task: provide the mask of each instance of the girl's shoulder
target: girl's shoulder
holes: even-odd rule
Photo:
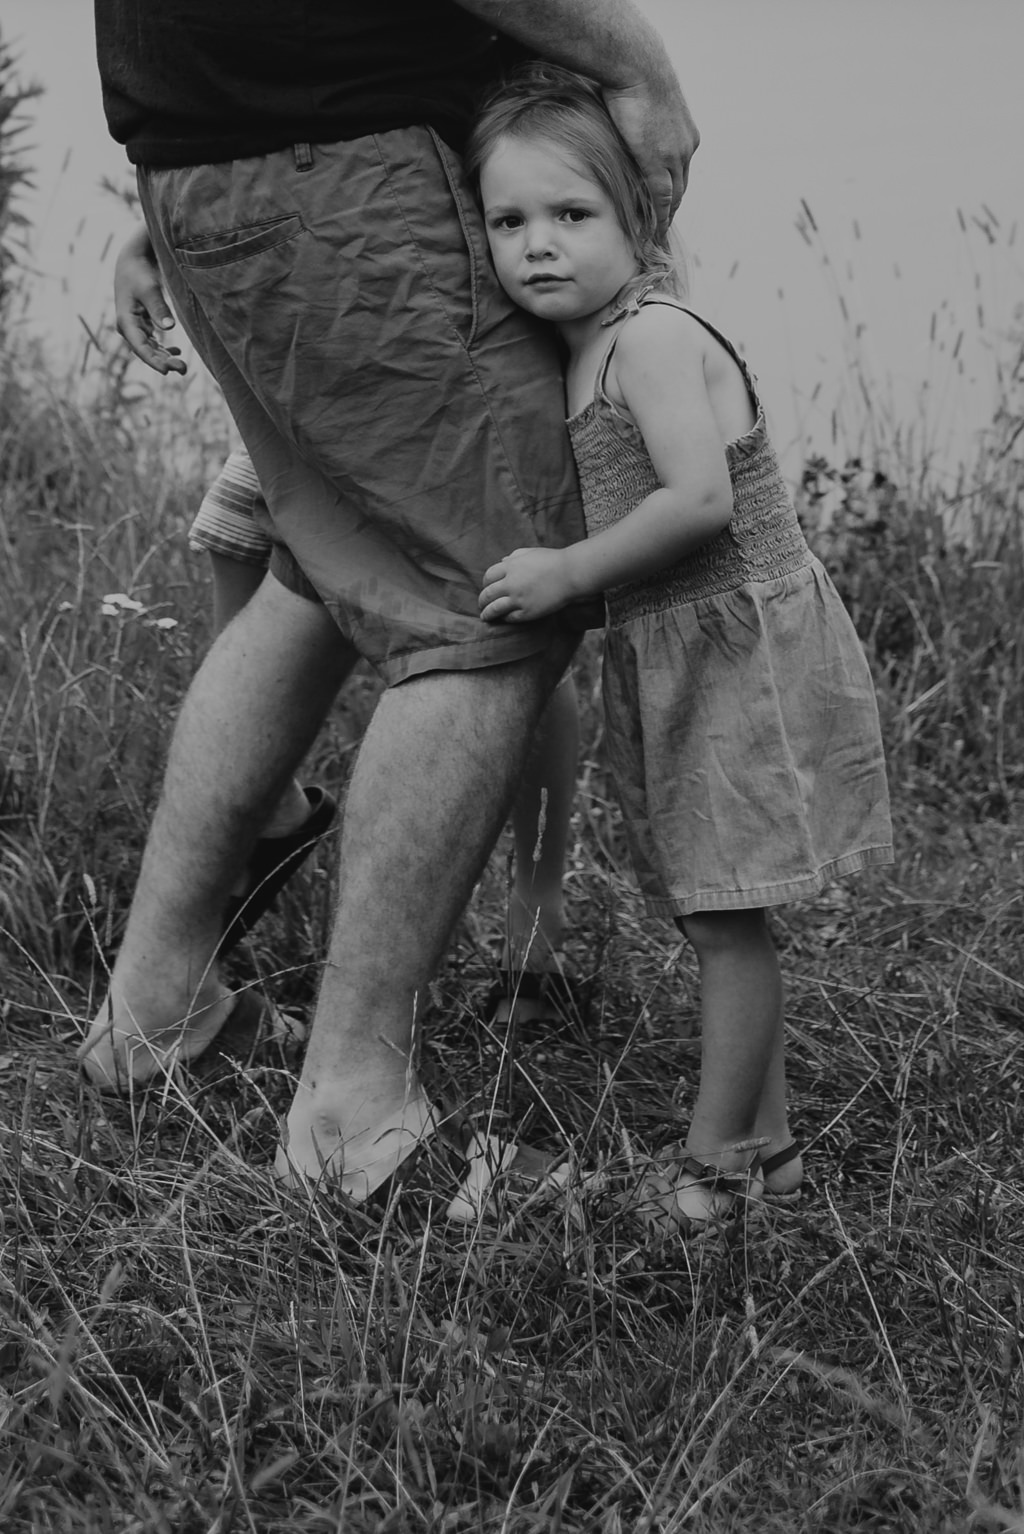
[[[660,299],[648,299],[628,309],[616,322],[617,331],[608,349],[608,357],[633,358],[663,346],[703,354],[707,332],[701,321],[690,311],[675,301]]]
[[[692,351],[703,357],[724,355],[738,362],[738,355],[732,343],[708,321],[678,300],[660,297],[647,297],[626,314],[627,323],[623,325],[620,342],[629,351],[639,351],[646,346],[668,343]]]
[[[644,300],[628,311],[620,322],[620,332],[607,351],[602,383],[615,404],[621,404],[621,378],[639,369],[677,373],[681,369],[704,373],[737,366],[738,360],[730,343],[694,312],[675,300],[658,298]]]
[[[705,319],[679,302],[654,299],[643,302],[627,315],[617,343],[610,352],[602,383],[607,397],[617,411],[632,419],[631,398],[636,388],[657,401],[663,388],[666,402],[688,400],[692,405],[707,399],[726,444],[746,435],[760,419],[761,409],[753,376],[730,341]]]

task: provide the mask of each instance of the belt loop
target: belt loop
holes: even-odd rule
[[[293,147],[295,166],[297,171],[307,171],[313,167],[313,154],[311,145],[307,143],[297,143]]]

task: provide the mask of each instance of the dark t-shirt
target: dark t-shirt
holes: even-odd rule
[[[459,147],[481,86],[493,76],[512,48],[453,0],[95,0],[98,57],[107,119],[113,137],[125,145],[131,162],[164,167],[211,163],[271,152],[295,143],[331,142],[418,124],[433,126],[447,141]]]

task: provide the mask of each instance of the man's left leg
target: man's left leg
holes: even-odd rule
[[[349,787],[341,844],[339,897],[333,936],[304,1065],[277,1163],[280,1176],[315,1182],[324,1174],[337,1178],[354,1197],[364,1197],[393,1171],[427,1131],[432,1112],[419,1081],[413,1047],[416,1013],[456,921],[467,902],[519,786],[531,736],[545,704],[575,645],[562,637],[548,651],[508,664],[465,671],[426,673],[390,689],[381,700],[366,733]]]
[[[274,804],[316,735],[338,689],[357,657],[322,606],[284,587],[271,574],[213,646],[187,693],[174,733],[162,793],[149,836],[124,939],[112,973],[109,993],[81,1050],[83,1069],[97,1083],[125,1088],[163,1073],[175,1060],[195,1057],[208,1045],[230,1015],[232,999],[219,980],[214,963],[228,897]]]

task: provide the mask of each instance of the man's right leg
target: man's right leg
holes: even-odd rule
[[[341,844],[339,901],[331,946],[299,1087],[288,1116],[286,1138],[277,1158],[279,1175],[315,1181],[326,1170],[357,1198],[374,1190],[423,1136],[431,1111],[420,1086],[414,1060],[414,1022],[452,928],[468,900],[520,783],[531,735],[573,645],[561,640],[547,653],[505,665],[460,672],[433,672],[410,679],[385,693],[367,730],[349,789]]]
[[[203,1050],[231,1013],[231,998],[219,981],[212,959],[221,935],[226,901],[274,804],[315,737],[337,691],[357,657],[324,609],[269,576],[240,614],[216,640],[186,696],[172,741],[161,799],[151,829],[122,946],[111,977],[110,991],[80,1052],[85,1073],[101,1084],[129,1085],[160,1073],[173,1057],[190,1058]]]
[[[515,880],[508,923],[508,945],[502,965],[514,975],[524,970],[545,971],[557,965],[564,934],[564,873],[575,794],[579,748],[579,720],[575,684],[570,674],[556,689],[541,720],[513,812],[515,844]]]

